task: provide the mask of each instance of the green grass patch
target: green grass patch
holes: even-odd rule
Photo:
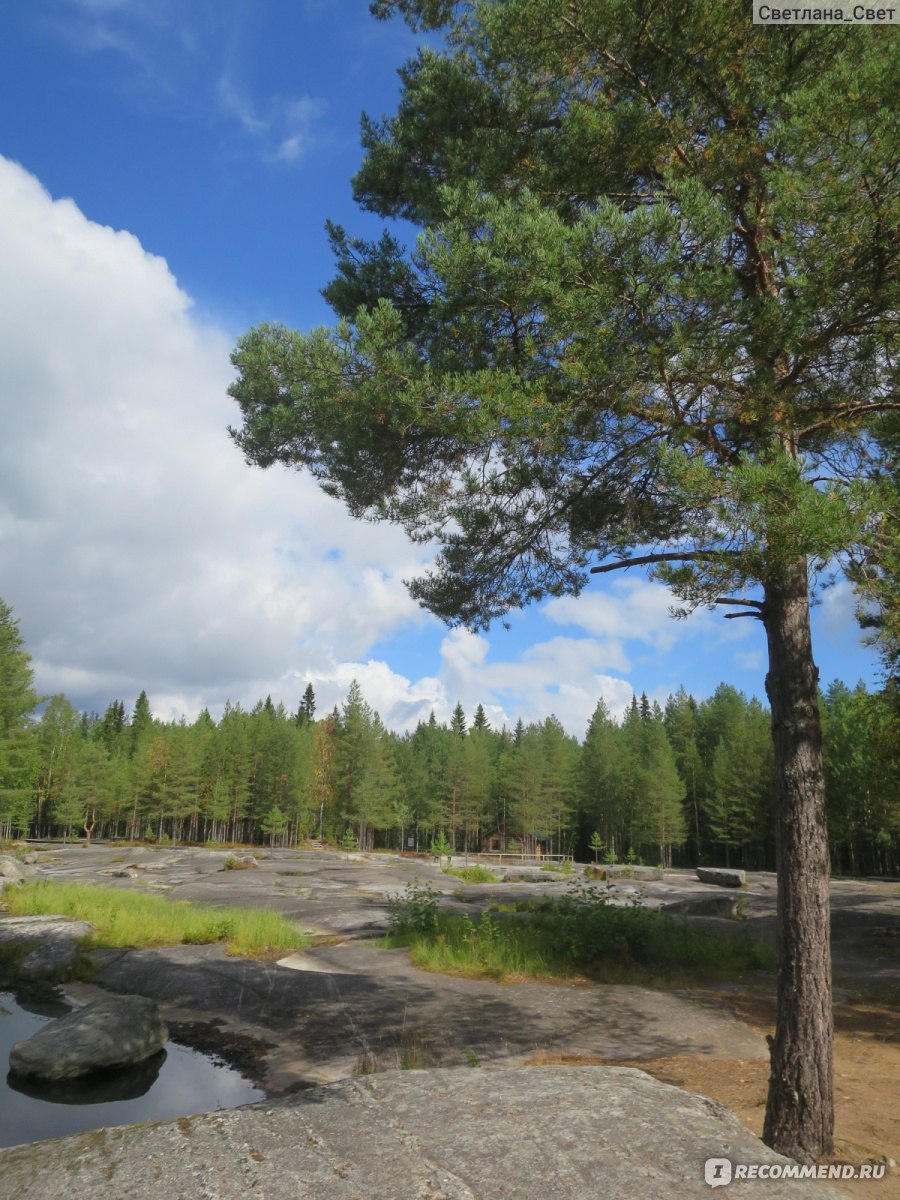
[[[43,881],[26,882],[21,888],[6,888],[3,899],[8,912],[17,916],[56,914],[88,921],[93,927],[93,933],[85,940],[88,945],[119,948],[187,944],[227,943],[228,954],[257,958],[275,951],[289,951],[307,946],[310,938],[281,914],[262,909],[212,908],[135,891],[106,888],[94,885]]]
[[[547,872],[552,872],[568,876],[574,874],[574,866],[571,860],[563,860],[560,862],[548,862],[541,865],[541,870]]]
[[[565,962],[546,945],[544,938],[533,929],[501,923],[489,909],[476,922],[467,916],[440,914],[436,930],[429,934],[391,934],[385,944],[409,946],[411,963],[422,969],[477,978],[487,978],[499,981],[568,978],[578,973],[571,963]]]
[[[748,971],[771,970],[775,964],[772,950],[741,933],[726,935],[635,904],[623,907],[612,904],[607,891],[578,883],[565,898],[512,905],[487,910],[478,921],[438,911],[436,894],[417,886],[405,901],[397,897],[391,910],[390,932],[385,945],[409,947],[412,962],[423,969],[498,980],[587,978],[602,982],[665,983],[738,976]]]
[[[466,883],[496,883],[500,881],[494,872],[487,868],[477,865],[465,867],[453,867],[443,869],[444,874],[460,878]]]

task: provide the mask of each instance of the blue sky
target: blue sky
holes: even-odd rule
[[[682,684],[702,699],[721,681],[762,696],[765,646],[761,626],[701,611],[683,623],[669,619],[667,593],[635,571],[590,582],[580,598],[551,600],[480,636],[447,629],[412,604],[401,582],[428,561],[397,529],[356,524],[301,475],[247,469],[224,431],[239,415],[226,395],[233,342],[251,324],[271,319],[304,329],[330,320],[318,290],[332,277],[324,221],[331,217],[355,233],[373,234],[378,225],[352,204],[350,180],[360,161],[359,116],[391,113],[399,95],[397,68],[416,44],[401,22],[375,23],[364,0],[37,0],[5,7],[0,53],[0,405],[0,596],[15,608],[44,694],[63,690],[80,708],[97,709],[146,689],[159,716],[192,716],[205,704],[216,714],[227,699],[247,705],[268,694],[293,708],[310,680],[322,710],[341,700],[354,676],[389,726],[407,729],[432,708],[445,720],[458,698],[469,712],[481,701],[497,725],[555,714],[578,736],[600,696],[618,710],[636,690],[661,699]],[[816,656],[824,679],[877,682],[878,660],[860,644],[849,588],[840,584],[826,593],[815,615]]]

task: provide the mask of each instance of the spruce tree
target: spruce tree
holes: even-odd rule
[[[473,720],[472,728],[475,730],[490,730],[490,723],[487,717],[484,708],[480,702],[476,708]]]
[[[142,690],[136,701],[130,724],[130,740],[129,753],[132,758],[137,751],[139,745],[147,733],[152,729],[153,719],[146,691]]]
[[[313,723],[316,706],[315,694],[312,683],[310,681],[307,685],[302,697],[295,720],[298,725]]]

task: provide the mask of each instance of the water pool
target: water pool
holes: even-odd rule
[[[212,1056],[169,1042],[163,1051],[137,1066],[53,1084],[6,1075],[11,1045],[37,1032],[45,1023],[69,1010],[58,1002],[40,1003],[20,1000],[11,992],[0,992],[0,1147],[63,1136],[92,1129],[234,1107],[264,1098],[264,1094],[238,1072]]]

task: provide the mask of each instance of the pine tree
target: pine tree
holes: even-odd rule
[[[35,823],[37,836],[41,836],[49,827],[61,796],[69,787],[72,773],[79,726],[79,715],[63,695],[54,695],[48,702],[41,717],[37,732],[39,751],[39,772],[36,799]]]
[[[523,728],[521,735],[511,754],[508,784],[510,799],[508,814],[508,830],[525,853],[533,854],[544,830],[542,826],[545,813],[543,804],[544,772],[545,767],[539,727],[532,725]]]
[[[32,815],[32,797],[37,781],[39,766],[38,743],[30,716],[38,701],[33,688],[33,675],[30,656],[26,650],[10,607],[0,599],[0,838],[26,832]]]
[[[820,568],[870,540],[886,502],[874,482],[878,421],[899,407],[896,384],[900,299],[900,176],[888,166],[900,158],[896,110],[900,49],[889,28],[759,27],[731,0],[595,0],[562,4],[557,0],[375,0],[376,14],[400,13],[419,29],[446,28],[442,49],[425,48],[405,69],[397,116],[363,125],[366,159],[353,184],[359,202],[384,218],[405,218],[423,231],[410,254],[389,234],[370,244],[331,227],[338,277],[325,292],[341,323],[305,336],[269,326],[248,333],[235,353],[243,428],[234,435],[250,462],[306,467],[356,515],[394,520],[418,540],[433,537],[441,547],[434,569],[411,584],[414,596],[443,620],[478,627],[543,596],[579,592],[589,572],[649,565],[686,606],[722,603],[762,622],[769,656],[767,683],[776,770],[779,893],[778,1014],[765,1137],[777,1149],[808,1161],[829,1152],[833,1133],[833,1077],[828,922],[828,864],[820,726],[809,617],[811,582]]]
[[[671,866],[673,846],[679,846],[685,841],[686,831],[682,801],[686,791],[678,772],[674,753],[666,735],[661,718],[651,715],[645,723],[643,746],[637,773],[637,806],[633,827],[634,843],[650,852],[651,847],[658,852],[658,862],[664,866]]]
[[[432,710],[427,723],[418,725],[411,738],[412,762],[410,786],[410,800],[419,826],[428,834],[444,829],[449,786],[448,781],[448,730],[439,726]]]
[[[608,852],[621,857],[627,848],[626,814],[630,782],[630,773],[627,763],[627,752],[623,731],[612,719],[602,698],[597,704],[590,720],[583,745],[581,770],[583,806],[588,825],[598,830]]]
[[[698,706],[696,700],[681,687],[675,695],[668,698],[665,706],[664,721],[666,733],[675,755],[676,766],[685,789],[686,819],[689,840],[693,843],[693,860],[697,865],[703,861],[703,842],[701,838],[700,799],[703,789],[703,765],[697,741],[698,717]]]
[[[563,855],[570,847],[570,830],[577,792],[579,748],[575,740],[568,736],[557,718],[552,715],[542,722],[540,726],[544,769],[541,793],[543,813],[541,824],[550,839],[554,853]]]

